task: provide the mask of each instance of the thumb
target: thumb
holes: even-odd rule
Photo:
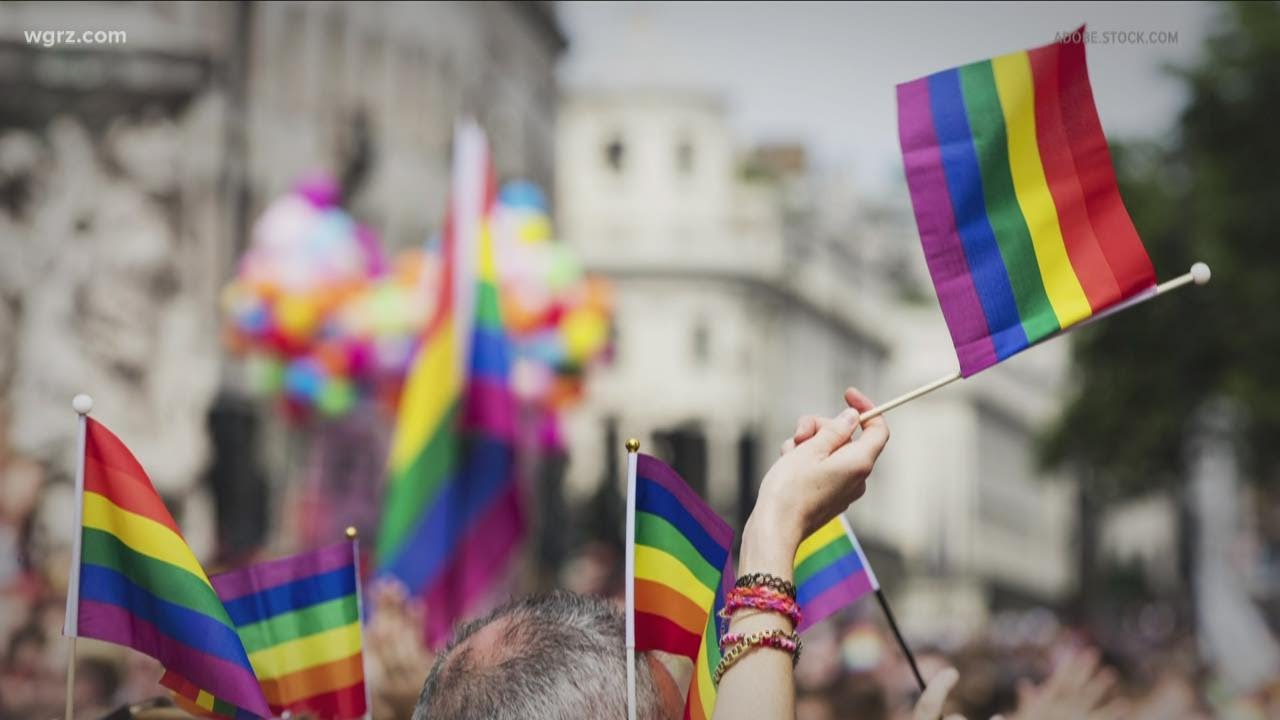
[[[835,417],[824,422],[810,441],[804,444],[819,453],[824,457],[830,454],[848,442],[858,424],[859,413],[856,409],[848,408]]]

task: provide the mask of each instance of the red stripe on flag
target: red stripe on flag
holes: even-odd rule
[[[652,650],[659,650],[687,657],[695,661],[702,638],[700,634],[690,633],[668,618],[637,610],[635,614],[635,635],[637,639],[637,650],[643,651]]]
[[[88,417],[85,457],[85,490],[99,493],[121,508],[153,520],[171,529],[181,537],[181,532],[146,474],[126,446],[104,426]]]
[[[272,712],[280,716],[286,709],[294,714],[311,713],[321,718],[336,720],[346,720],[363,716],[367,710],[365,685],[361,682],[351,686],[330,692],[312,696],[283,706],[271,705]]]
[[[1089,219],[1082,188],[1071,153],[1063,120],[1059,93],[1058,46],[1052,45],[1028,51],[1033,77],[1037,142],[1047,182],[1057,210],[1066,250],[1076,275],[1094,313],[1120,300],[1120,290]]]
[[[1088,211],[1090,221],[1122,295],[1126,297],[1146,289],[1155,283],[1155,274],[1151,262],[1120,196],[1111,155],[1098,116],[1089,80],[1083,42],[1064,41],[1054,46],[1058,54],[1060,103],[1063,123]]]

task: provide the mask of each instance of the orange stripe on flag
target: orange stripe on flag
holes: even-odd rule
[[[308,668],[274,679],[261,681],[263,692],[271,706],[289,706],[309,697],[339,690],[361,682],[364,677],[361,653],[357,653],[346,658]]]
[[[694,635],[700,634],[706,625],[708,612],[686,596],[668,586],[640,578],[635,578],[635,606],[638,611],[644,611],[667,618]]]

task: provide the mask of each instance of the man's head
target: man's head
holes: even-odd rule
[[[516,600],[459,629],[449,647],[437,657],[420,697],[412,720],[559,720],[565,718],[613,719],[626,717],[626,661],[623,614],[604,600],[561,592]],[[637,717],[648,720],[670,717],[680,715],[680,698],[669,678],[658,666],[644,658],[637,663]]]

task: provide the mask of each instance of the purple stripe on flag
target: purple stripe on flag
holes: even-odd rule
[[[209,578],[219,598],[225,603],[301,579],[329,572],[353,564],[354,558],[351,543],[343,541],[300,556],[291,557],[260,563],[251,567],[219,574]]]
[[[515,403],[514,394],[505,379],[499,381],[483,377],[473,377],[467,387],[464,406],[465,410],[462,427],[464,431],[476,431],[496,439],[509,439],[514,437]]]
[[[248,669],[183,644],[164,634],[154,625],[139,618],[124,608],[106,603],[82,599],[79,606],[80,635],[132,648],[161,661],[166,668],[187,678],[216,697],[266,717],[272,716],[267,706],[257,679]]]
[[[637,457],[637,476],[646,478],[663,487],[675,497],[707,532],[713,540],[727,550],[733,545],[733,529],[713,511],[679,476],[675,471],[659,460],[642,453]]]
[[[928,77],[898,85],[899,135],[913,208],[928,266],[936,287],[940,305],[958,355],[962,374],[966,377],[996,363],[997,358],[987,321],[976,290],[957,228],[930,108]]]
[[[448,567],[425,593],[427,613],[427,638],[429,647],[438,647],[449,639],[453,623],[466,615],[492,586],[501,573],[505,571],[513,551],[524,534],[524,522],[519,489],[513,482],[477,520],[459,546]]]
[[[804,614],[796,631],[801,632],[856,601],[873,590],[868,573],[863,570],[825,591],[804,605]]]

